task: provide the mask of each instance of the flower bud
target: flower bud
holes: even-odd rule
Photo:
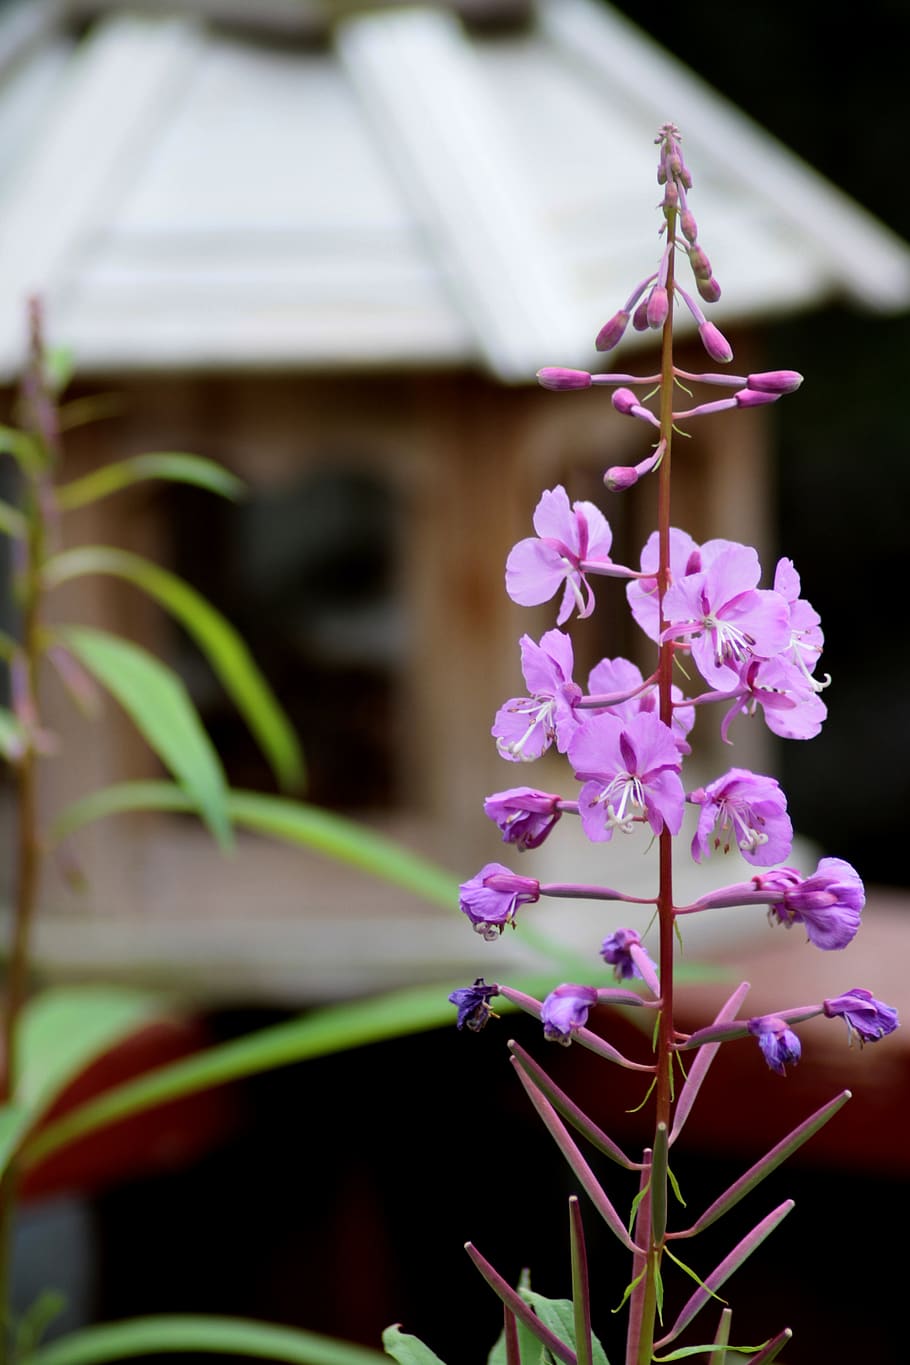
[[[797,372],[788,369],[752,374],[747,377],[747,385],[750,390],[762,392],[774,393],[779,395],[793,392],[800,387],[803,381],[803,376]]]
[[[697,235],[697,223],[690,209],[686,208],[682,212],[680,216],[680,224],[682,232],[686,239],[692,244],[696,243]]]
[[[709,321],[704,321],[699,325],[698,330],[702,343],[711,358],[720,363],[729,363],[733,357],[732,347],[717,327]]]
[[[622,414],[628,415],[640,404],[637,397],[629,388],[617,388],[613,393],[611,397],[614,408]]]
[[[659,285],[655,285],[651,291],[647,301],[646,315],[649,327],[657,330],[663,326],[669,313],[669,298],[667,289]]]
[[[713,276],[709,276],[706,280],[700,277],[696,277],[696,285],[697,291],[704,300],[709,303],[714,303],[718,301],[721,296],[721,288],[718,282]]]
[[[610,350],[618,344],[624,333],[629,321],[629,313],[624,310],[619,310],[601,328],[595,340],[595,349],[601,352]]]
[[[766,391],[757,391],[747,387],[737,392],[734,396],[737,406],[745,408],[754,407],[778,401],[780,394]]]
[[[637,331],[647,331],[649,326],[647,315],[648,300],[644,299],[637,307],[632,317],[632,322],[633,328]]]
[[[689,258],[691,267],[696,278],[708,279],[712,273],[710,262],[706,254],[702,248],[698,246],[692,246],[689,251]]]
[[[556,367],[546,367],[537,372],[537,379],[539,384],[546,389],[553,391],[559,391],[579,389],[590,387],[592,383],[591,373],[578,370]]]
[[[617,465],[606,470],[603,477],[604,486],[611,492],[624,491],[637,483],[639,479],[639,472],[637,466],[623,466]]]
[[[673,182],[666,184],[662,205],[665,211],[674,209],[678,207],[679,199],[679,192],[677,187]]]

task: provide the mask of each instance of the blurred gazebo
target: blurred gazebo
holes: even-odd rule
[[[477,0],[420,7],[293,0],[187,0],[169,4],[31,0],[3,11],[0,32],[0,376],[12,385],[23,348],[25,295],[44,297],[52,339],[74,349],[81,392],[115,391],[118,415],[71,434],[71,474],[144,450],[192,450],[222,460],[250,485],[241,508],[217,506],[191,490],[145,490],[80,512],[73,539],[123,546],[162,560],[206,592],[242,630],[300,730],[314,779],[309,798],[366,817],[466,874],[498,847],[479,810],[482,795],[526,776],[505,771],[488,736],[495,707],[520,688],[516,637],[550,621],[513,607],[500,587],[507,548],[526,533],[539,490],[563,481],[573,497],[603,498],[602,469],[645,453],[640,428],[616,416],[604,394],[545,395],[532,384],[541,364],[603,367],[592,338],[658,253],[649,153],[656,128],[669,117],[683,129],[705,241],[725,293],[712,315],[734,341],[739,372],[761,368],[763,323],[841,297],[867,310],[903,310],[910,302],[908,248],[608,7],[589,0]],[[308,999],[405,979],[442,961],[473,963],[475,945],[457,921],[420,915],[400,896],[312,857],[252,847],[221,864],[200,831],[159,818],[87,831],[79,847],[92,884],[91,914],[74,917],[53,889],[40,940],[43,959],[68,968],[138,962],[140,974],[205,971],[210,987]],[[723,533],[767,545],[772,425],[764,409],[707,426],[680,467],[675,516],[696,535]],[[92,579],[70,589],[65,609],[165,651],[181,666],[237,786],[257,786],[265,777],[214,683],[181,640],[125,586]],[[87,729],[49,697],[65,760],[54,764],[55,801],[150,770],[126,724]],[[652,521],[646,497],[609,503],[619,557],[634,562]],[[605,612],[578,639],[582,663],[636,649],[618,613]],[[287,948],[292,934],[306,934],[306,952]]]

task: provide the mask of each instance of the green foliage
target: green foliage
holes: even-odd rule
[[[169,1353],[210,1353],[287,1362],[291,1365],[382,1365],[385,1357],[366,1348],[337,1341],[304,1331],[236,1318],[195,1315],[169,1315],[134,1319],[79,1330],[39,1348],[27,1357],[28,1365],[100,1365],[104,1362]]]
[[[391,1357],[400,1365],[444,1365],[440,1358],[428,1347],[416,1337],[402,1332],[399,1325],[393,1325],[383,1331],[382,1342],[386,1355]]]
[[[110,547],[85,546],[56,555],[45,565],[44,580],[48,588],[87,574],[107,574],[128,581],[153,598],[178,621],[199,646],[254,735],[283,789],[295,789],[301,785],[304,775],[302,754],[296,736],[272,691],[236,630],[197,592],[175,575],[133,553]]]
[[[457,906],[458,888],[455,874],[349,819],[291,799],[233,789],[226,792],[226,809],[232,823],[297,846],[306,847],[360,869],[451,910]],[[69,806],[60,814],[51,832],[52,841],[60,841],[87,824],[110,815],[142,810],[190,812],[196,808],[191,798],[180,786],[164,781],[121,783],[90,794]]]
[[[62,511],[72,510],[98,501],[136,483],[156,479],[180,482],[196,486],[232,500],[238,499],[243,494],[243,485],[240,480],[215,462],[193,455],[176,452],[155,452],[141,455],[107,465],[57,489],[57,502]]]
[[[226,803],[227,789],[222,766],[180,678],[146,650],[113,634],[85,627],[66,626],[57,633],[79,661],[123,706],[155,753],[172,772],[219,843],[228,848],[232,842]]]

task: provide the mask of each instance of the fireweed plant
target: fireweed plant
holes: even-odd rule
[[[519,541],[507,558],[506,590],[514,602],[528,607],[556,600],[555,628],[519,643],[527,695],[506,701],[491,730],[503,760],[516,764],[535,760],[552,746],[566,756],[579,788],[571,797],[522,785],[488,796],[484,809],[516,852],[541,846],[564,817],[577,819],[589,841],[608,845],[645,823],[659,846],[658,888],[654,897],[641,898],[601,885],[545,884],[492,862],[461,886],[461,909],[484,939],[494,940],[540,897],[583,897],[637,906],[638,925],[609,934],[600,950],[621,986],[562,983],[541,1001],[503,984],[476,983],[452,994],[459,1028],[481,1029],[493,1015],[497,995],[540,1019],[545,1039],[565,1045],[575,1041],[609,1063],[640,1072],[654,1106],[653,1140],[637,1161],[626,1155],[515,1042],[510,1045],[517,1076],[587,1196],[632,1259],[623,1301],[629,1313],[625,1365],[695,1356],[722,1365],[730,1339],[731,1312],[718,1295],[726,1281],[791,1210],[791,1200],[770,1211],[703,1279],[689,1264],[686,1243],[722,1216],[833,1116],[850,1095],[845,1091],[798,1126],[700,1214],[676,1226],[670,1156],[720,1044],[754,1038],[770,1068],[781,1075],[800,1058],[799,1024],[817,1014],[844,1021],[850,1041],[875,1042],[898,1027],[896,1011],[859,986],[817,1003],[783,1002],[773,1015],[743,1016],[747,985],[738,986],[715,1019],[691,1034],[680,1031],[674,1019],[674,956],[682,922],[718,907],[766,905],[771,924],[800,930],[821,951],[844,950],[859,930],[865,890],[856,870],[838,857],[823,857],[810,877],[787,865],[793,834],[784,793],[772,777],[734,766],[703,786],[686,788],[682,767],[697,709],[716,707],[724,742],[737,716],[759,712],[775,736],[806,740],[818,734],[825,716],[821,619],[803,596],[795,565],[783,557],[766,587],[756,549],[721,538],[700,544],[670,521],[671,455],[674,433],[711,414],[775,402],[800,387],[801,376],[787,369],[755,374],[689,373],[674,364],[673,323],[677,302],[689,310],[711,362],[726,365],[734,358],[728,341],[701,309],[721,295],[687,200],[692,183],[675,126],[666,124],[658,133],[663,249],[657,270],[641,282],[596,337],[597,350],[611,351],[629,326],[662,332],[661,371],[645,376],[546,367],[537,377],[545,389],[563,391],[605,386],[617,411],[653,429],[653,449],[638,465],[608,468],[603,481],[610,492],[625,492],[650,473],[658,478],[658,527],[645,544],[637,570],[612,560],[610,524],[593,503],[570,500],[562,486],[543,491],[533,515],[534,536]],[[490,1360],[515,1365],[543,1359],[588,1365],[607,1359],[592,1335],[588,1273],[578,1202],[569,1205],[573,1299],[559,1302],[508,1284],[470,1243],[468,1253],[504,1305],[505,1331]],[[601,577],[621,581],[635,622],[656,645],[656,665],[647,677],[624,658],[605,658],[591,671],[586,692],[573,678],[573,644],[564,629],[573,614],[587,618],[595,608],[594,583]],[[690,856],[699,863],[715,848],[738,849],[752,875],[683,905],[674,900],[671,853],[688,804],[698,809]],[[610,1003],[638,1007],[652,1019],[653,1059],[633,1060],[586,1025],[591,1010]],[[641,1175],[630,1217],[622,1218],[570,1134],[573,1129],[617,1165]],[[664,1312],[664,1281],[671,1263],[693,1277],[693,1291],[671,1317]],[[679,1347],[678,1340],[702,1308],[719,1308],[716,1330],[700,1334],[703,1345]],[[756,1362],[774,1361],[791,1334],[787,1327],[751,1351]],[[651,916],[659,924],[659,960],[653,963],[639,937]],[[723,396],[697,403],[688,386],[719,388]],[[694,293],[678,281],[680,262],[690,268]],[[386,1343],[395,1353],[395,1328]]]

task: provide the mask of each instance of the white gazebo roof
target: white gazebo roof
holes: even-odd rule
[[[594,364],[590,340],[659,252],[651,146],[656,127],[670,118],[680,126],[696,182],[693,205],[724,296],[712,315],[722,324],[778,316],[840,297],[882,311],[910,307],[910,249],[615,12],[590,0],[538,0],[528,25],[473,28],[439,6],[376,10],[337,21],[323,45],[267,42],[203,17],[238,12],[227,0],[184,0],[180,13],[126,13],[107,0],[77,43],[64,22],[67,6],[29,0],[0,24],[0,378],[16,372],[24,345],[23,297],[36,290],[45,297],[53,339],[74,347],[81,372],[274,368],[312,370],[471,365],[510,382],[531,377],[541,364]],[[286,0],[262,0],[261,12],[289,12]]]

